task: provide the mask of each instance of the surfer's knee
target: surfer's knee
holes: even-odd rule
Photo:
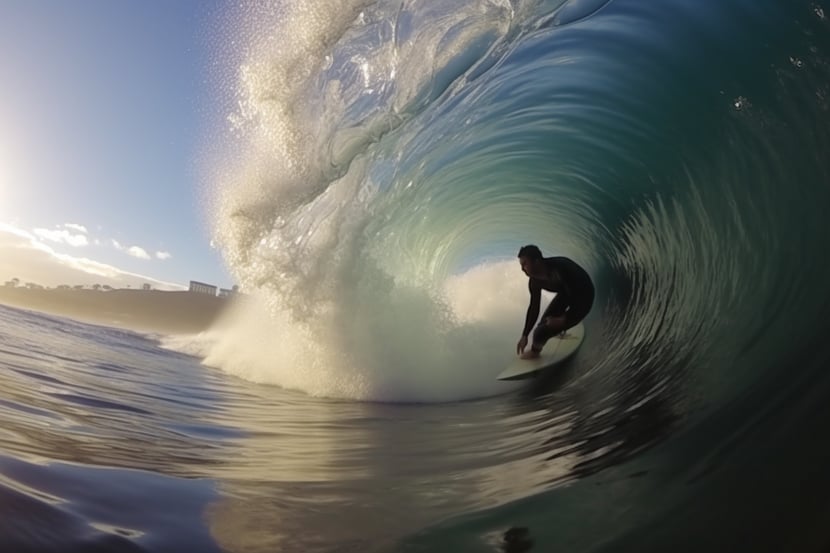
[[[545,343],[549,340],[552,335],[549,331],[547,325],[538,325],[535,329],[533,333],[532,340],[532,349],[535,351],[541,351]]]

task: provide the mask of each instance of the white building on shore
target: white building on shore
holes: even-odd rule
[[[238,289],[239,289],[238,285],[234,285],[233,288],[229,289],[224,288],[220,288],[219,293],[219,297],[221,297],[225,298],[234,296],[234,295],[238,294]]]
[[[196,281],[190,281],[189,287],[189,291],[192,292],[205,294],[215,296],[217,295],[217,286],[204,283]]]

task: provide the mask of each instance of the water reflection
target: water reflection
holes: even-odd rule
[[[642,371],[622,382],[594,380],[591,355],[578,355],[572,363],[504,396],[452,404],[400,405],[322,399],[244,381],[199,364],[197,359],[161,349],[147,338],[126,333],[103,340],[84,326],[76,332],[53,332],[48,326],[75,324],[42,319],[22,336],[2,341],[0,352],[0,411],[5,419],[0,439],[10,457],[0,467],[7,515],[21,511],[34,524],[47,524],[70,538],[66,543],[85,543],[87,534],[103,540],[102,551],[119,549],[105,540],[120,540],[153,551],[168,551],[183,536],[204,544],[210,541],[225,551],[331,551],[343,546],[370,550],[460,513],[497,506],[556,486],[621,461],[664,436],[675,423],[672,398],[657,372]],[[54,504],[66,505],[72,516],[62,522]]]

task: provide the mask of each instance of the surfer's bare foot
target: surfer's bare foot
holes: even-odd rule
[[[540,352],[532,349],[522,353],[520,356],[521,359],[529,360],[531,359],[535,359],[540,357]]]

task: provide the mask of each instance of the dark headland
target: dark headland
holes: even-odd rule
[[[191,334],[206,330],[233,301],[233,297],[224,297],[189,291],[172,291],[125,289],[99,290],[67,288],[44,289],[6,286],[0,286],[0,304],[63,316],[82,321],[144,332],[168,334]]]

